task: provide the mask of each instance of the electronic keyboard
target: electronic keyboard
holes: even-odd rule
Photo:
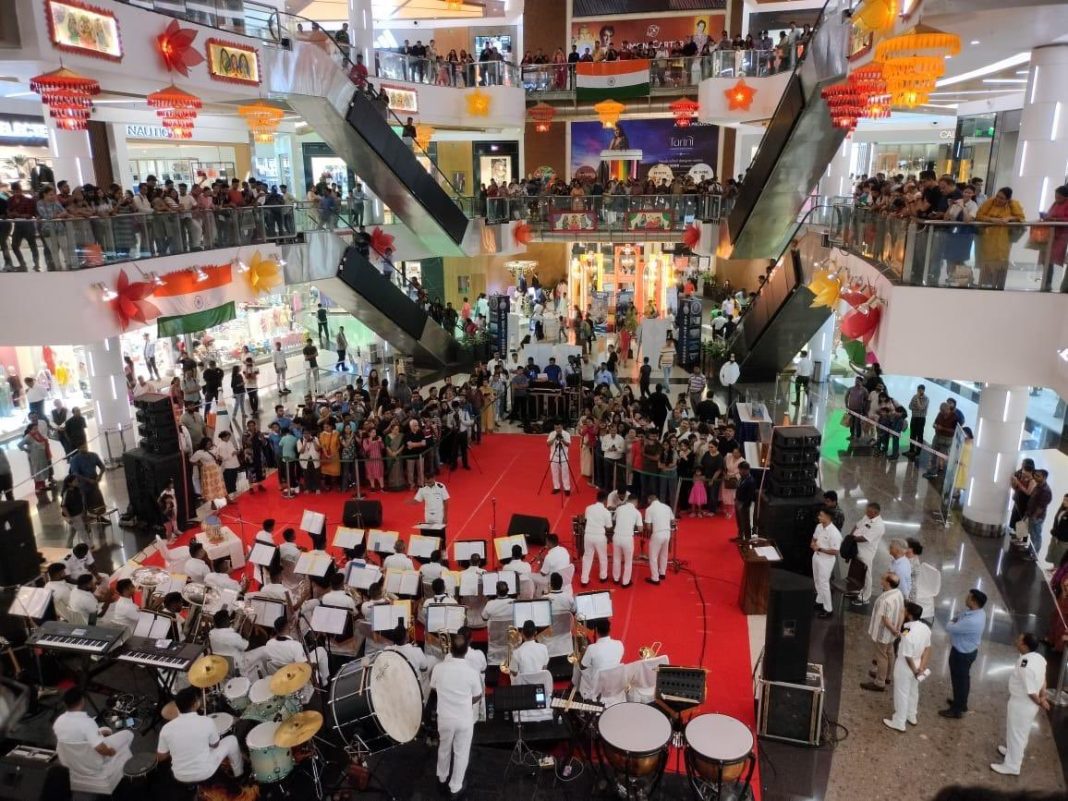
[[[600,713],[604,711],[605,707],[603,704],[586,702],[559,697],[553,697],[550,704],[551,708],[567,711],[591,713]]]
[[[206,650],[203,644],[170,642],[167,647],[158,647],[160,641],[141,637],[130,637],[126,642],[122,652],[118,654],[117,660],[157,668],[183,671],[187,671],[195,660]]]
[[[60,621],[49,621],[40,625],[31,635],[28,640],[30,644],[46,649],[83,654],[96,655],[106,654],[119,644],[126,632],[125,628],[88,625],[78,626]]]

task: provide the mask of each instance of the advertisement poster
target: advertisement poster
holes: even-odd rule
[[[586,19],[573,21],[571,33],[572,43],[578,46],[580,55],[587,47],[592,53],[596,43],[600,42],[602,48],[606,48],[611,41],[618,49],[624,42],[633,43],[686,41],[692,35],[700,48],[708,40],[717,41],[725,25],[725,16],[721,13],[704,13],[691,16],[608,20]]]
[[[76,2],[62,2],[58,0],[46,0],[46,13],[52,42],[58,49],[86,54],[120,62],[123,52],[117,21],[109,10]]]
[[[508,155],[479,156],[480,183],[488,185],[492,179],[499,186],[507,186],[512,176],[512,157]]]
[[[664,231],[672,229],[673,213],[669,210],[650,210],[643,211],[628,212],[626,218],[626,229],[633,231]]]
[[[616,142],[616,149],[642,151],[637,177],[644,180],[652,170],[655,177],[670,180],[675,176],[684,177],[692,172],[700,179],[710,173],[717,159],[719,126],[695,124],[685,128],[676,127],[673,119],[622,120],[616,127],[616,131],[605,129],[598,121],[574,122],[571,126],[571,174],[579,174],[593,172],[604,177],[606,170],[602,170],[601,153]]]
[[[260,75],[257,49],[236,43],[212,38],[207,40],[206,45],[208,67],[210,75],[217,80],[254,85],[259,84],[261,79]]]
[[[597,221],[596,214],[590,210],[580,212],[568,212],[554,213],[550,215],[550,225],[552,231],[565,232],[572,232],[591,231],[597,229]]]

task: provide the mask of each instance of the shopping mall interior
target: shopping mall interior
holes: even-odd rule
[[[1055,0],[0,0],[0,799],[434,799],[696,799],[700,801],[910,801],[1068,799],[1068,4]]]

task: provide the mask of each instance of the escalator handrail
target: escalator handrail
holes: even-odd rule
[[[269,31],[277,44],[284,47],[282,17],[301,23],[305,23],[322,32],[342,62],[346,75],[349,76],[355,64],[348,56],[343,49],[316,21],[295,14],[275,10],[268,22]],[[441,170],[427,152],[413,140],[412,145],[413,154],[422,155],[432,167],[436,179],[439,185],[443,184],[452,195],[454,200],[467,217],[474,216],[473,209],[469,212],[463,208],[463,195]],[[387,124],[403,126],[403,121],[387,106]],[[357,87],[357,91],[363,91],[371,97],[371,93]],[[317,46],[317,43],[305,42],[310,45]],[[368,71],[370,79],[370,68],[365,64]],[[390,117],[394,122],[390,123]]]

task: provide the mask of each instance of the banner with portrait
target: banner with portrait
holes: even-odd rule
[[[118,23],[114,15],[106,9],[81,3],[76,0],[46,0],[45,8],[51,42],[57,49],[121,62],[123,53]]]
[[[593,211],[565,211],[550,213],[550,230],[554,232],[576,232],[593,231],[597,229],[597,214]]]
[[[725,15],[721,13],[699,13],[691,16],[649,17],[622,19],[583,19],[573,21],[571,27],[572,44],[576,45],[581,55],[587,47],[593,53],[596,43],[606,49],[611,42],[616,49],[623,47],[624,42],[631,44],[639,43],[686,42],[692,36],[700,49],[708,41],[716,42],[725,26]]]
[[[672,230],[674,216],[672,210],[640,210],[628,212],[626,216],[626,229],[632,231],[647,231],[654,232]]]
[[[206,53],[209,73],[213,79],[230,82],[257,85],[261,82],[258,52],[256,48],[228,41],[212,38],[206,41]]]
[[[638,178],[643,180],[648,177],[670,181],[676,176],[684,178],[688,175],[696,181],[703,180],[714,172],[712,166],[717,163],[719,126],[696,123],[685,128],[677,128],[673,119],[651,119],[621,120],[614,129],[606,129],[597,121],[572,122],[571,127],[570,169],[573,176],[596,175],[603,181],[607,180],[610,171],[606,162],[602,162],[602,152],[612,149],[639,151]]]

